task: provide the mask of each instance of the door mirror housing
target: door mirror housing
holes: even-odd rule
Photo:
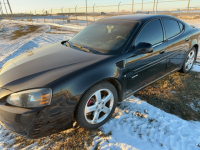
[[[136,50],[134,50],[136,54],[142,54],[149,53],[153,52],[153,47],[150,43],[140,42],[142,43],[138,43],[138,44],[134,49]]]

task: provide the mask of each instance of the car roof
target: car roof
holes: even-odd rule
[[[174,18],[174,17],[166,15],[149,14],[134,14],[132,15],[124,15],[111,17],[100,19],[103,20],[133,20],[138,21],[145,22],[154,18],[161,18],[163,17]]]

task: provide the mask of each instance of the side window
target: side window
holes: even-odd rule
[[[182,23],[178,22],[180,29],[181,32],[183,29],[184,28]]]
[[[135,46],[136,45],[141,42],[149,43],[153,45],[163,41],[163,32],[162,27],[160,21],[161,20],[156,20],[152,21],[148,23],[145,26],[139,34],[135,42]]]
[[[174,20],[168,19],[164,19],[162,20],[165,28],[167,38],[170,38],[178,34],[179,32],[180,34],[180,30],[178,22]]]

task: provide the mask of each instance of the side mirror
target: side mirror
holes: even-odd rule
[[[153,52],[153,47],[150,43],[140,42],[142,43],[138,43],[138,45],[134,48],[137,55],[138,54],[142,54],[149,53]]]

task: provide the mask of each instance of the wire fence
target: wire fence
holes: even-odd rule
[[[0,18],[11,20],[23,21],[32,22],[51,23],[62,24],[87,24],[87,25],[99,19],[106,17],[121,15],[136,14],[140,13],[147,14],[164,14],[185,13],[189,13],[200,12],[200,8],[191,8],[189,7],[190,3],[191,0],[153,0],[149,1],[143,0],[139,3],[134,3],[134,0],[132,0],[132,3],[128,4],[124,4],[120,2],[116,5],[109,5],[99,6],[94,4],[93,6],[87,7],[80,7],[76,6],[73,8],[69,8],[63,7],[59,9],[55,9],[53,8],[49,9],[37,10],[33,10],[22,12],[6,13],[1,12]],[[166,3],[176,4],[180,4],[185,6],[185,9],[160,10],[159,11],[159,7],[163,7]]]

